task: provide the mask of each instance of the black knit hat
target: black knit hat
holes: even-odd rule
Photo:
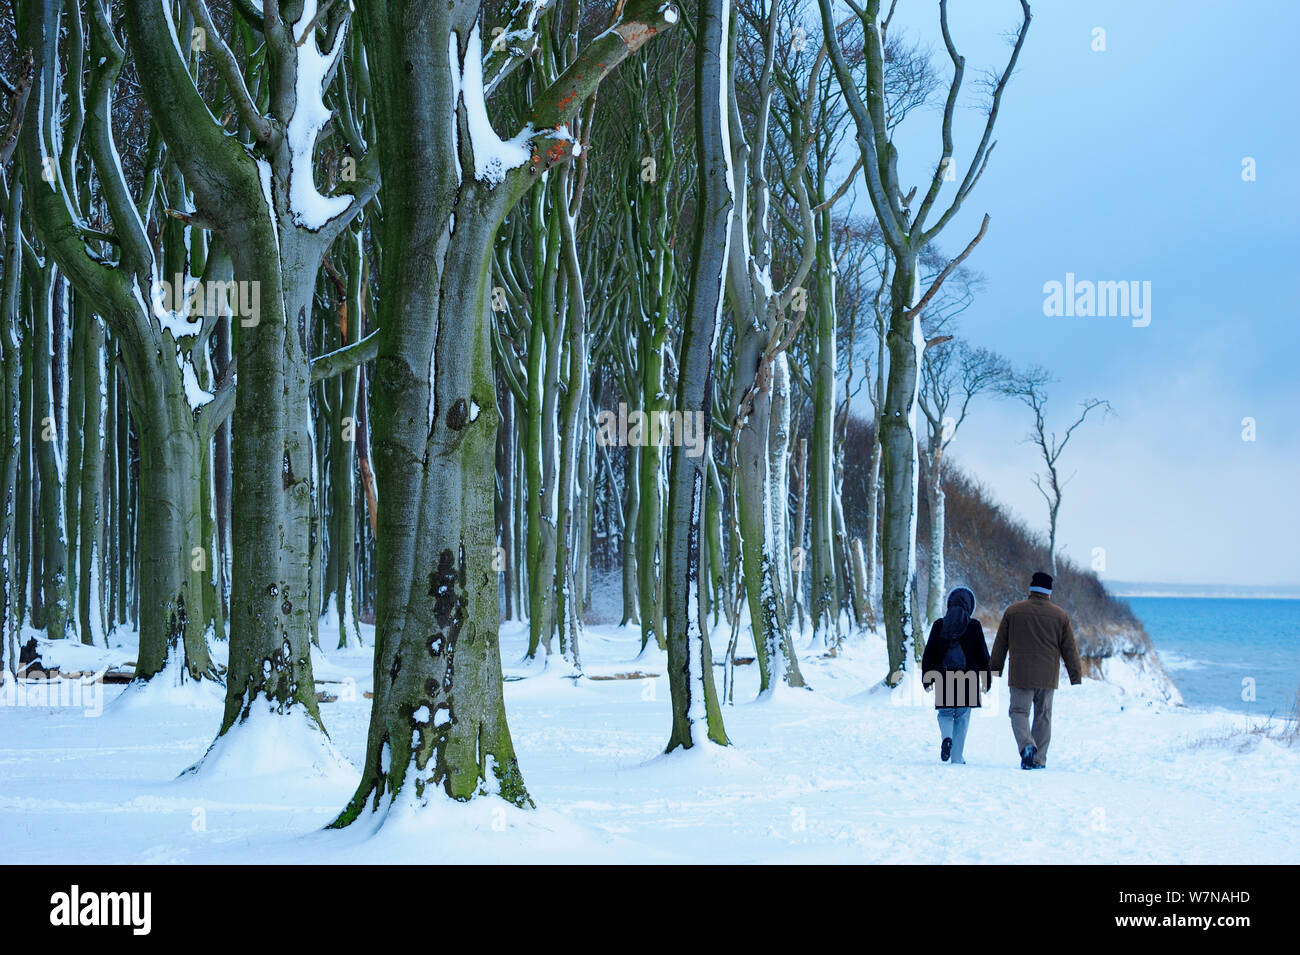
[[[1049,574],[1042,572],[1035,572],[1032,576],[1030,590],[1039,589],[1050,593],[1053,586],[1053,577]]]

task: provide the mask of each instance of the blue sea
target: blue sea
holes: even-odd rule
[[[1225,708],[1266,718],[1291,716],[1300,683],[1300,600],[1251,598],[1127,597],[1134,612],[1143,623],[1165,665],[1188,705]],[[1249,680],[1253,680],[1254,700],[1249,700]]]

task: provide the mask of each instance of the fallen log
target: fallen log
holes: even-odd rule
[[[629,672],[601,675],[588,675],[588,679],[594,681],[627,680],[656,679],[662,674],[637,671],[629,671]]]

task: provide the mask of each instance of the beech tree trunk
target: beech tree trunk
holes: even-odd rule
[[[103,326],[97,316],[88,313],[84,329],[84,372],[82,438],[79,515],[79,575],[78,598],[79,626],[83,643],[92,644],[96,632],[107,632],[97,574],[101,565],[104,525],[103,502],[104,457],[106,433],[106,397],[104,353],[105,340]]]
[[[696,221],[688,295],[690,304],[683,317],[676,405],[685,414],[701,413],[705,431],[699,437],[706,450],[712,406],[712,377],[734,206],[726,131],[727,111],[724,76],[729,17],[725,0],[701,0],[698,7],[695,61],[696,113],[696,154],[700,172],[696,187]],[[724,746],[727,741],[714,679],[707,613],[701,595],[707,591],[708,568],[701,558],[704,504],[709,482],[707,457],[688,457],[685,447],[675,447],[671,453],[665,581],[667,620],[668,681],[672,698],[673,719],[667,750],[694,747],[696,727],[702,721],[708,740]]]
[[[945,498],[942,483],[942,459],[940,455],[931,455],[927,485],[927,495],[929,507],[929,580],[927,610],[927,619],[931,621],[941,618],[946,610],[946,571],[944,550],[945,542]]]
[[[33,375],[35,454],[40,483],[38,509],[42,531],[40,579],[44,628],[49,638],[58,639],[76,636],[69,571],[64,492],[65,472],[64,425],[55,394],[55,325],[60,324],[55,313],[63,310],[62,283],[51,264],[41,275],[32,315],[34,348]]]
[[[335,826],[346,826],[366,812],[386,812],[392,805],[426,805],[436,792],[459,801],[493,793],[520,807],[530,802],[513,750],[504,703],[498,642],[499,586],[495,563],[494,454],[499,419],[488,294],[492,243],[503,217],[546,169],[574,155],[566,124],[605,74],[652,35],[677,20],[676,7],[633,1],[617,24],[586,47],[572,67],[533,101],[531,151],[515,166],[489,173],[476,151],[490,149],[467,115],[485,93],[477,1],[429,7],[420,0],[396,0],[359,8],[374,89],[383,183],[385,245],[405,252],[384,258],[381,280],[379,356],[375,366],[373,425],[377,474],[384,501],[379,517],[374,701],[361,783]],[[505,66],[490,54],[486,69],[489,79]],[[529,9],[520,7],[520,28],[530,32]]]
[[[812,396],[811,453],[807,471],[811,526],[809,561],[811,596],[809,605],[815,634],[825,646],[833,644],[842,602],[837,567],[833,511],[835,493],[834,454],[837,361],[836,354],[836,334],[837,316],[835,298],[834,257],[830,241],[831,214],[828,208],[821,214],[818,238],[819,264],[814,316],[815,348],[812,358]]]
[[[0,210],[4,214],[2,239],[4,254],[0,277],[0,469],[0,621],[0,673],[16,672],[18,656],[18,630],[21,613],[21,587],[15,528],[24,526],[17,521],[21,491],[18,482],[22,426],[22,346],[19,317],[21,254],[22,182],[17,177],[8,190],[0,177]]]
[[[915,299],[916,259],[904,256],[897,259],[891,290],[891,309],[887,344],[889,356],[888,381],[881,420],[881,437],[884,502],[881,551],[884,580],[882,603],[886,632],[890,683],[900,680],[907,661],[906,643],[913,630],[911,597],[916,570],[916,506],[919,478],[916,394],[921,350],[919,323],[907,314]]]

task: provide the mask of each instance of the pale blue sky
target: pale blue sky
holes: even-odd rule
[[[987,286],[963,321],[966,336],[1022,364],[1042,363],[1061,379],[1051,390],[1053,412],[1062,420],[1086,397],[1107,397],[1118,414],[1077,432],[1062,463],[1076,475],[1065,491],[1060,536],[1065,553],[1090,564],[1094,547],[1106,548],[1106,578],[1191,583],[1300,585],[1300,510],[1293,499],[1300,481],[1300,380],[1295,367],[1300,340],[1299,237],[1300,84],[1294,77],[1300,5],[1287,0],[1038,2],[1019,68],[1004,98],[991,166],[941,243],[950,254],[964,246],[988,211],[991,229],[969,263],[987,278]],[[1046,529],[1046,508],[1030,480],[1036,452],[1022,441],[1030,424],[1026,408],[989,399],[980,404],[953,446],[954,457],[1035,528]],[[953,37],[967,60],[967,89],[956,133],[959,176],[980,134],[978,73],[1006,62],[1006,34],[1019,24],[1019,4],[1013,0],[963,0],[950,4]],[[1151,281],[1152,315],[1149,327],[1133,328],[1128,319],[1044,317],[1042,285],[1071,271],[1081,279]],[[937,157],[940,113],[913,113],[897,137],[904,185],[923,182]],[[938,29],[937,2],[902,0],[893,29],[930,44],[950,76]],[[1257,181],[1242,181],[1243,157],[1256,159]],[[1257,420],[1257,441],[1242,441],[1244,417]],[[1106,52],[1091,50],[1095,27],[1106,29]]]

